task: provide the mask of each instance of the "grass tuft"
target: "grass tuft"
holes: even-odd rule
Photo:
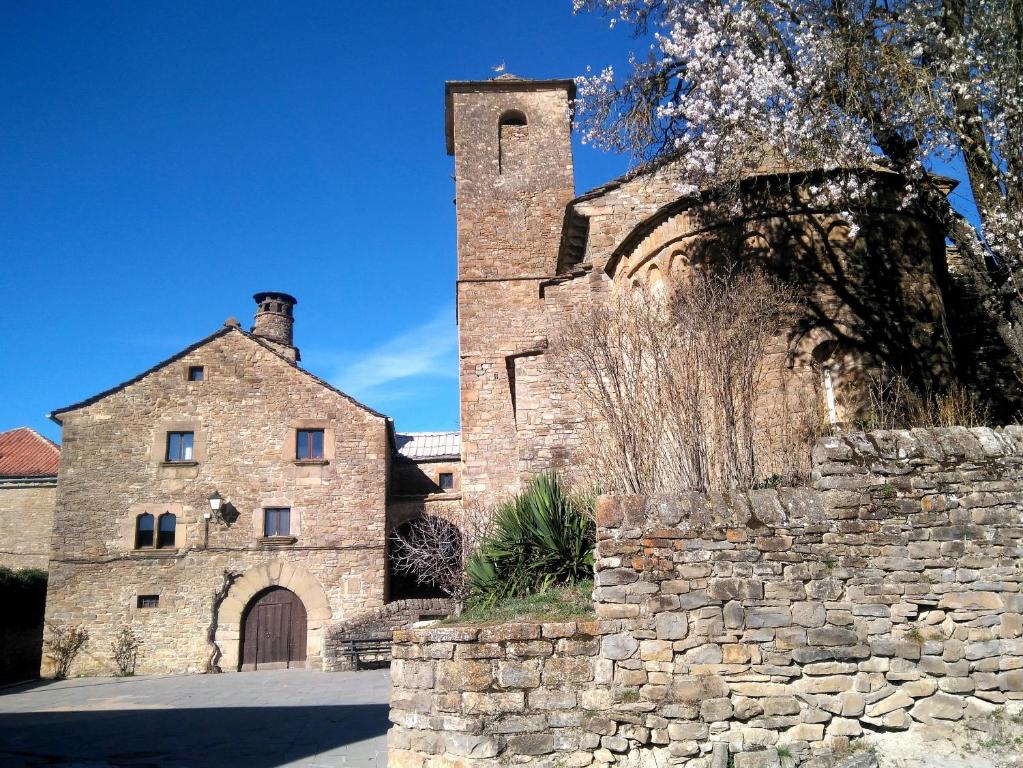
[[[525,596],[506,598],[491,606],[470,607],[459,616],[447,619],[444,623],[453,624],[485,624],[524,620],[557,621],[593,617],[595,613],[591,595],[593,587],[593,580],[584,580],[576,583]]]

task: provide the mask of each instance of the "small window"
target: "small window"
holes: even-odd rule
[[[310,460],[323,459],[324,453],[324,430],[320,429],[299,429],[297,433],[296,456],[297,460]]]
[[[159,606],[159,595],[137,595],[137,608],[141,609],[158,608]]]
[[[154,543],[154,518],[152,514],[145,513],[140,515],[136,518],[135,535],[135,548],[142,548],[153,547]]]
[[[188,371],[188,381],[204,381],[204,366],[189,366]]]
[[[193,450],[194,432],[168,432],[167,437],[167,441],[166,462],[188,462],[193,461]]]
[[[453,473],[447,472],[439,473],[438,483],[441,489],[447,491],[453,489],[454,485]]]
[[[159,520],[157,536],[157,547],[174,547],[176,542],[176,516],[170,512],[160,515]]]
[[[266,508],[264,511],[264,536],[268,537],[277,536],[290,536],[290,508]]]

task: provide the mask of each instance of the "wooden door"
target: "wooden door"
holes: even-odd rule
[[[292,591],[274,586],[254,597],[245,615],[242,644],[242,669],[267,669],[303,666],[306,658],[306,637],[307,629],[306,612],[300,599]]]

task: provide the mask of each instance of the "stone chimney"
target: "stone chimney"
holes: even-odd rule
[[[298,300],[286,293],[273,291],[255,293],[254,300],[258,303],[251,334],[269,343],[282,354],[295,361],[300,359],[299,351],[293,344],[293,327],[294,323],[293,310]]]

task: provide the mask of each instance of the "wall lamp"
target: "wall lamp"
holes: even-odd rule
[[[214,490],[212,494],[208,499],[210,510],[209,512],[204,513],[204,517],[207,521],[212,517],[220,522],[224,522],[221,511],[223,504],[223,500],[218,491]]]

